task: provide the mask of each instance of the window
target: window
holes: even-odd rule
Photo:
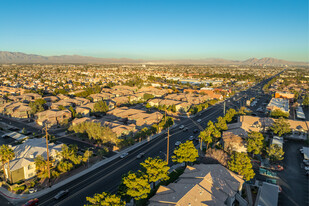
[[[28,166],[28,170],[35,168],[33,167],[35,166],[31,164],[29,165]]]

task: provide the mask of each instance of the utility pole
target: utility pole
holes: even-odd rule
[[[169,163],[169,128],[168,126],[168,130],[167,141],[167,158],[166,156],[167,166]]]
[[[46,144],[47,160],[47,164],[48,176],[49,179],[48,180],[49,183],[48,183],[50,187],[50,168],[49,155],[48,140],[48,133],[47,122],[45,125],[45,129],[44,127],[45,130]]]
[[[167,165],[169,162],[169,127],[168,125],[167,138],[167,152],[166,155],[167,153],[166,157]],[[165,111],[165,125],[166,123],[166,109]]]

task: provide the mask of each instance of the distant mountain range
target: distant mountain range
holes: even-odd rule
[[[251,58],[244,61],[231,60],[215,58],[195,59],[188,59],[166,60],[148,60],[140,59],[118,58],[98,58],[87,56],[72,55],[50,56],[44,56],[31,54],[27,54],[19,52],[0,51],[0,64],[27,64],[31,63],[46,64],[62,64],[66,63],[77,64],[137,64],[233,64],[238,65],[242,64],[247,65],[301,65],[308,65],[308,62],[295,62],[272,58],[263,58],[259,59],[255,58]]]

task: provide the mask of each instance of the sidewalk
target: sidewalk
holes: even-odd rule
[[[25,202],[30,199],[37,198],[46,194],[70,182],[104,165],[116,159],[124,153],[129,152],[139,147],[156,138],[165,132],[167,132],[167,130],[162,130],[161,133],[156,134],[152,136],[125,149],[109,158],[103,160],[95,164],[79,173],[72,176],[50,187],[32,194],[14,194],[2,187],[0,187],[0,194],[2,195],[13,204],[17,204],[20,203]],[[170,128],[173,128],[177,126],[177,124],[175,124]]]

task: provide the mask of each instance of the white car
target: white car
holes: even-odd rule
[[[136,158],[138,159],[142,158],[145,154],[146,153],[139,153]]]
[[[63,190],[58,193],[58,194],[54,196],[54,199],[58,200],[63,197],[67,195],[69,192],[68,188],[67,190]]]
[[[308,171],[309,171],[309,166],[305,167],[305,170]]]
[[[200,119],[198,119],[197,122],[199,123],[203,120]]]
[[[30,188],[29,191],[30,194],[37,192],[37,189],[33,188]]]
[[[179,128],[179,129],[183,129],[184,127],[184,125],[181,125]]]
[[[181,143],[182,142],[178,141],[175,143],[175,146],[179,146]]]
[[[122,159],[126,157],[128,155],[127,151],[126,153],[121,154],[120,158],[122,158]]]
[[[190,136],[189,139],[191,142],[194,138],[194,136]]]
[[[307,166],[309,166],[309,160],[303,160],[304,164]]]

